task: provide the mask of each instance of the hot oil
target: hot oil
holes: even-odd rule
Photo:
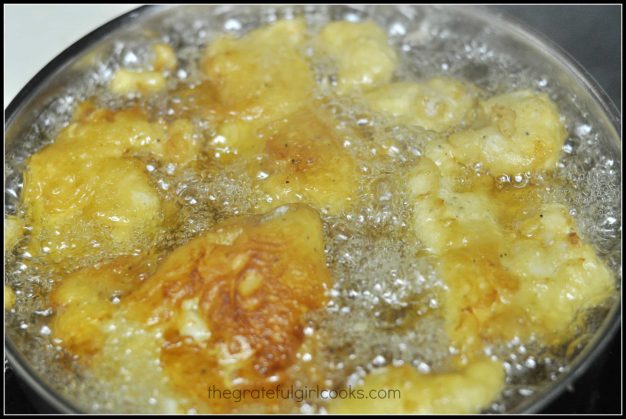
[[[446,289],[435,268],[435,260],[427,256],[409,228],[412,211],[405,184],[405,173],[420,157],[426,144],[439,138],[436,133],[399,124],[365,111],[355,102],[328,94],[335,80],[332,67],[322,61],[317,64],[318,97],[335,117],[340,132],[353,132],[343,137],[342,146],[355,159],[360,175],[355,205],[339,216],[323,212],[326,260],[335,280],[325,309],[309,314],[304,332],[325,342],[316,360],[326,372],[325,386],[335,389],[356,384],[370,371],[378,367],[411,364],[422,373],[446,371],[457,349],[450,345],[444,331],[439,294]],[[156,412],[195,408],[176,401],[163,378],[156,347],[161,338],[120,317],[109,325],[117,330],[104,347],[96,367],[89,367],[66,352],[60,342],[51,340],[49,292],[66,272],[113,259],[116,254],[101,254],[98,260],[74,260],[60,271],[31,256],[26,249],[27,235],[7,258],[6,281],[16,291],[17,303],[7,317],[7,328],[14,343],[44,376],[54,377],[54,385],[80,402],[82,408],[92,411]],[[567,203],[583,234],[615,271],[621,266],[619,241],[621,233],[619,178],[621,171],[619,160],[600,146],[602,140],[580,109],[565,108],[566,124],[571,136],[565,144],[557,172],[540,180],[546,201]],[[438,26],[437,19],[407,22],[405,15],[377,17],[390,34],[402,59],[397,79],[425,78],[442,73],[477,83],[490,93],[530,87],[564,96],[546,74],[535,74],[508,54],[479,41],[471,41]],[[137,237],[137,254],[153,246],[162,256],[225,219],[256,212],[252,202],[268,198],[255,185],[245,167],[199,162],[198,168],[181,168],[138,155],[162,198],[176,202],[180,208],[155,243],[144,243]],[[80,92],[72,92],[52,114],[56,117],[37,124],[13,155],[22,158],[8,159],[7,210],[19,214],[20,175],[26,157],[53,139],[58,126],[66,123],[76,100],[95,93],[98,103],[116,109],[131,105],[145,108],[153,119],[175,120],[179,111],[168,96],[122,98],[110,96],[101,83],[115,66],[144,62],[149,49],[117,45],[119,59],[94,72],[94,84]],[[485,354],[504,361],[508,384],[501,398],[491,407],[491,411],[505,411],[537,393],[546,383],[560,378],[600,322],[591,323],[575,340],[557,348],[547,348],[538,342],[517,340],[487,348]],[[172,89],[198,82],[198,46],[214,35],[200,18],[185,16],[197,23],[165,25],[164,37],[182,51],[181,64],[170,84]],[[242,18],[234,9],[220,17],[226,30],[238,35],[272,18],[266,13]],[[358,20],[368,15],[359,9],[336,8],[333,17]],[[208,138],[215,134],[212,119],[201,116],[193,121]],[[330,18],[323,11],[300,11],[314,26]],[[324,409],[320,400],[301,405],[301,411]],[[595,317],[601,319],[606,310],[601,309]],[[296,380],[306,383],[306,377],[296,375]],[[277,8],[277,17],[287,12]]]

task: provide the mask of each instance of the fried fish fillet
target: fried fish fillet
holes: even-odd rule
[[[29,252],[34,255],[47,257],[51,261],[59,262],[72,258],[111,253],[126,254],[151,243],[163,226],[163,222],[171,212],[171,203],[163,202],[149,176],[145,166],[136,156],[150,156],[181,165],[191,163],[196,159],[201,140],[190,121],[180,119],[169,125],[161,121],[152,122],[138,109],[115,111],[96,107],[88,101],[77,108],[74,121],[61,132],[55,142],[44,148],[29,159],[24,178],[24,189],[21,195],[22,204],[26,210],[25,223],[31,227]]]
[[[338,88],[340,92],[365,91],[390,82],[397,63],[397,57],[394,49],[390,46],[385,32],[375,23],[370,21],[357,23],[341,21],[342,22],[332,22],[324,26],[315,41],[316,50],[319,54],[327,56],[333,60],[337,68]]]
[[[444,142],[431,146],[414,170],[408,186],[414,199],[414,226],[417,236],[436,260],[448,290],[443,297],[448,332],[454,344],[469,351],[480,351],[485,344],[505,341],[516,337],[527,339],[533,336],[546,344],[557,344],[571,336],[572,327],[584,311],[604,301],[614,290],[613,280],[609,270],[590,246],[581,239],[574,221],[564,206],[543,202],[539,187],[530,185],[524,188],[498,185],[492,176],[477,174],[455,160],[454,146]]]
[[[328,404],[328,411],[333,414],[354,414],[358,413],[377,414],[463,414],[480,412],[496,399],[502,390],[504,382],[504,371],[500,363],[481,359],[452,372],[440,373],[421,373],[409,364],[398,367],[386,367],[374,370],[365,377],[363,385],[354,387],[355,398],[335,399]],[[359,391],[363,397],[358,398]]]
[[[296,354],[306,338],[303,333],[304,315],[308,312],[325,306],[326,290],[331,284],[330,274],[325,264],[321,221],[315,211],[304,205],[290,205],[277,208],[269,214],[228,220],[169,254],[152,274],[138,281],[132,270],[116,269],[129,261],[121,259],[98,269],[83,270],[65,279],[54,293],[54,301],[58,313],[55,319],[54,335],[71,350],[84,355],[95,354],[109,340],[116,338],[114,323],[109,320],[141,325],[149,330],[158,330],[161,337],[160,362],[170,380],[172,388],[185,400],[190,400],[213,411],[229,411],[234,408],[232,400],[213,400],[207,405],[207,387],[214,386],[219,389],[252,389],[289,382],[289,369],[296,361]],[[122,295],[119,306],[110,303],[113,294]],[[124,362],[133,362],[131,357]]]

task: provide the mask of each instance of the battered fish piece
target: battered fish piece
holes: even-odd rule
[[[315,41],[316,50],[319,54],[327,56],[333,60],[337,66],[338,86],[338,92],[366,91],[389,82],[393,75],[397,62],[397,57],[395,52],[389,44],[386,34],[376,23],[370,21],[357,23],[339,21],[330,23],[324,26]]]
[[[356,386],[355,391],[362,391],[366,398],[362,399],[336,399],[327,406],[330,414],[353,414],[357,413],[376,414],[458,414],[477,413],[484,409],[498,397],[504,386],[504,371],[501,364],[487,360],[477,360],[455,372],[441,373],[421,373],[411,366],[387,367],[375,370],[365,377],[363,386]],[[386,390],[384,396],[378,392]]]
[[[147,94],[162,91],[166,88],[166,79],[160,72],[154,71],[135,71],[122,68],[116,71],[112,78],[110,87],[111,91],[117,94],[127,94],[133,92]]]
[[[172,163],[182,166],[187,165],[196,160],[203,147],[202,135],[188,118],[179,118],[169,124],[162,119],[151,121],[143,110],[132,107],[127,109],[117,110],[96,107],[91,101],[85,101],[78,106],[75,112],[73,122],[61,132],[53,144],[47,147],[39,153],[48,153],[46,157],[58,159],[63,158],[74,160],[90,160],[108,157],[122,157],[145,156],[156,158],[164,162]]]
[[[350,207],[355,199],[355,193],[358,183],[358,170],[352,157],[342,146],[343,138],[353,134],[340,132],[335,126],[336,122],[328,113],[307,107],[263,129],[263,135],[267,140],[264,154],[259,163],[254,165],[253,175],[263,191],[269,195],[271,202],[260,202],[258,207],[262,210],[284,204],[298,202],[306,203],[318,209],[332,213],[338,213]]]
[[[523,221],[518,230],[516,240],[512,242],[509,249],[502,259],[502,265],[520,278],[520,287],[514,297],[513,304],[524,307],[533,331],[538,330],[551,344],[560,342],[563,335],[567,335],[574,321],[582,321],[585,310],[599,305],[606,301],[615,291],[615,284],[610,271],[604,262],[598,258],[592,246],[584,242],[577,229],[574,220],[563,205],[555,204],[543,204],[537,212]]]
[[[155,257],[123,257],[101,266],[81,270],[63,279],[51,295],[55,316],[52,325],[54,337],[61,340],[63,346],[88,364],[108,340],[117,339],[117,330],[126,330],[117,320],[161,335],[160,360],[174,390],[181,395],[181,400],[193,400],[192,405],[201,405],[214,412],[228,412],[236,408],[232,400],[207,400],[207,389],[211,386],[221,389],[252,389],[289,382],[288,371],[305,339],[303,332],[303,314],[323,307],[327,300],[326,292],[332,281],[325,263],[321,220],[314,210],[304,204],[279,207],[269,214],[231,219],[220,224],[204,235],[175,250],[158,265]],[[128,347],[129,353],[141,352],[137,348]],[[130,354],[124,362],[133,362]]]
[[[491,192],[494,188],[492,179],[488,177],[478,178],[471,176],[463,177],[465,173],[461,167],[444,159],[445,163],[439,166],[428,157],[421,159],[410,175],[408,183],[410,193],[415,199],[414,225],[420,239],[428,251],[434,254],[440,254],[452,248],[476,245],[488,245],[501,242],[503,238],[499,224],[500,206],[493,199]],[[475,185],[463,185],[465,190],[461,189],[458,183],[458,178],[469,179]],[[438,152],[445,150],[445,144],[441,144],[441,148]]]
[[[104,254],[127,254],[152,242],[160,230],[165,214],[164,205],[139,161],[120,158],[106,158],[89,161],[62,159],[44,161],[46,152],[33,157],[29,165],[22,197],[27,210],[27,219],[32,229],[29,251],[36,256],[43,256],[54,262],[60,262],[72,258],[98,256]]]
[[[240,159],[252,159],[263,150],[265,142],[257,133],[258,129],[297,110],[311,98],[315,83],[314,76],[304,52],[306,38],[306,23],[301,20],[287,20],[257,29],[238,39],[228,36],[219,37],[207,47],[202,63],[202,69],[208,80],[204,84],[183,94],[183,99],[216,124],[216,133],[209,145],[215,158],[227,163]]]
[[[160,359],[175,391],[212,411],[230,411],[235,407],[232,400],[207,400],[207,388],[212,385],[220,389],[251,389],[289,382],[288,370],[296,361],[296,353],[304,342],[303,317],[306,312],[323,307],[326,301],[326,289],[331,286],[331,276],[325,264],[321,221],[317,213],[309,207],[302,205],[281,206],[269,214],[231,219],[220,224],[210,231],[177,249],[162,261],[152,275],[146,262],[138,263],[137,258],[122,258],[101,267],[82,270],[64,279],[53,293],[52,300],[57,313],[53,323],[55,337],[62,340],[64,346],[76,354],[89,355],[98,352],[106,340],[116,338],[114,318],[129,324],[141,325],[148,330],[159,331],[162,338]],[[121,303],[115,304],[111,296],[120,296]]]
[[[148,121],[144,114],[136,109],[117,111],[96,108],[93,104],[86,102],[76,110],[74,121],[60,133],[55,142],[31,157],[24,178],[24,189],[20,197],[26,210],[25,222],[32,227],[29,251],[36,256],[44,255],[52,261],[60,262],[68,258],[93,256],[105,253],[125,254],[133,251],[143,242],[146,246],[159,234],[164,221],[173,210],[173,204],[163,202],[149,177],[144,164],[133,156],[150,156],[181,165],[191,164],[196,158],[202,143],[199,135],[188,120],[177,120],[169,126],[163,123]]]
[[[602,304],[614,291],[614,281],[607,267],[598,257],[591,246],[583,243],[575,229],[574,222],[562,205],[549,204],[540,207],[541,214],[534,214],[522,222],[535,233],[517,229],[505,235],[505,240],[495,246],[476,249],[462,248],[448,251],[441,258],[441,272],[450,290],[446,298],[448,327],[458,347],[472,350],[488,343],[507,341],[516,337],[527,339],[533,336],[546,345],[558,345],[572,336],[577,325],[585,319],[586,310]],[[568,226],[564,229],[542,225],[540,215],[548,218],[558,226]]]
[[[513,175],[518,173],[554,170],[567,134],[555,105],[545,93],[522,90],[493,97],[481,103],[482,112],[487,118],[485,125],[451,135],[449,141],[455,150],[455,156],[459,161],[469,165],[480,163],[495,176],[506,174]]]
[[[121,95],[132,93],[149,94],[160,92],[165,90],[167,86],[167,77],[177,66],[177,57],[175,52],[170,45],[162,43],[158,43],[152,46],[153,59],[151,68],[142,70],[121,68],[116,71],[111,79],[110,88],[112,92]]]
[[[121,307],[120,301],[125,301],[125,297],[139,286],[147,273],[153,270],[153,258],[126,256],[96,267],[86,268],[73,273],[64,278],[55,287],[49,298],[55,313],[51,326],[54,338],[59,339],[64,347],[80,358],[82,363],[92,363],[92,356],[100,350],[105,341],[110,330],[106,330],[107,323]]]
[[[97,107],[92,101],[85,101],[78,105],[74,113],[72,122],[60,132],[54,143],[43,149],[31,158],[31,160],[43,159],[47,161],[54,160],[81,160],[85,161],[109,157],[119,157],[136,153],[154,153],[162,156],[162,145],[167,141],[167,126],[160,121],[151,122],[143,111],[137,108],[124,109],[119,111]]]
[[[152,65],[155,71],[162,71],[171,72],[177,68],[178,62],[177,56],[174,50],[170,45],[163,43],[158,43],[153,46],[152,50],[154,55]]]
[[[265,124],[279,118],[296,110],[310,96],[315,83],[313,75],[303,51],[306,38],[306,23],[301,20],[285,20],[253,31],[239,39],[227,36],[220,37],[208,46],[202,64],[202,70],[215,89],[216,99],[227,113],[247,121],[258,120]]]
[[[519,337],[525,339],[533,335],[546,344],[559,344],[571,335],[572,327],[584,312],[608,298],[614,287],[609,270],[589,245],[583,243],[575,227],[574,221],[562,205],[543,204],[538,188],[531,186],[524,188],[498,187],[490,176],[478,176],[454,161],[454,148],[446,143],[431,146],[414,171],[408,186],[415,200],[414,225],[417,236],[436,258],[439,270],[449,289],[443,297],[448,334],[455,345],[468,353],[480,352],[483,345]]]
[[[304,205],[292,205],[278,208],[269,214],[226,221],[209,232],[174,251],[132,297],[131,316],[163,328],[165,341],[161,355],[161,360],[175,387],[183,394],[205,401],[208,386],[214,385],[219,388],[253,388],[287,381],[286,369],[295,362],[295,354],[303,341],[303,316],[306,312],[323,307],[326,300],[325,289],[331,285],[331,278],[325,264],[321,221],[315,211]],[[222,401],[214,400],[210,407],[218,409]]]
[[[419,126],[429,130],[440,132],[446,131],[452,128],[469,124],[475,119],[478,108],[478,88],[453,79],[438,77],[424,82],[399,82],[384,85],[368,93],[364,96],[366,103],[374,110],[403,123]]]

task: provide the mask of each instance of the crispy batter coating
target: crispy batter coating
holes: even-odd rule
[[[125,256],[118,258],[111,262],[77,271],[62,279],[55,287],[50,297],[51,303],[55,313],[52,324],[52,328],[54,337],[61,340],[64,346],[74,354],[80,356],[83,361],[89,363],[92,355],[96,354],[101,348],[106,338],[107,331],[105,325],[119,309],[121,300],[140,285],[147,273],[153,270],[154,258]]]
[[[153,46],[153,50],[154,56],[152,65],[156,71],[172,71],[177,68],[178,62],[176,53],[170,45],[163,43],[158,43]]]
[[[207,403],[207,389],[211,384],[220,389],[269,387],[289,380],[288,369],[296,360],[295,356],[303,341],[303,314],[324,306],[326,299],[325,289],[332,284],[325,264],[321,222],[317,213],[303,204],[279,207],[269,214],[229,220],[172,252],[146,280],[137,274],[139,268],[130,268],[136,261],[123,258],[103,267],[83,270],[63,280],[52,296],[58,312],[54,324],[54,333],[74,354],[91,355],[98,351],[108,336],[115,339],[115,331],[106,332],[104,326],[118,308],[111,300],[111,295],[122,295],[120,307],[124,320],[162,331],[161,362],[175,390],[201,404]],[[208,408],[216,411],[233,409],[232,401],[212,400]],[[145,262],[140,270],[145,278]]]
[[[45,257],[52,261],[61,262],[70,258],[87,257],[110,252],[120,254],[129,253],[142,243],[149,243],[155,238],[164,215],[161,200],[139,162],[122,158],[105,158],[89,161],[71,160],[64,157],[46,160],[46,152],[33,157],[26,173],[24,192],[22,198],[27,210],[27,217],[32,227],[29,248],[32,254]]]
[[[372,109],[406,124],[414,125],[438,132],[443,132],[455,127],[470,124],[475,120],[478,109],[477,88],[473,86],[450,78],[437,77],[424,82],[397,82],[384,85],[366,94],[365,99]]]
[[[176,386],[203,397],[209,383],[225,389],[234,386],[253,387],[284,379],[283,373],[294,361],[294,355],[303,340],[302,317],[307,311],[322,307],[325,300],[325,289],[330,283],[330,277],[324,262],[321,224],[318,215],[307,206],[283,206],[266,215],[227,222],[205,235],[178,249],[168,257],[158,270],[132,297],[139,311],[145,311],[155,321],[164,324],[166,342],[162,354],[162,359]],[[196,316],[203,320],[194,325]],[[181,317],[189,320],[181,322]]]
[[[181,165],[188,164],[196,160],[201,141],[196,129],[188,120],[180,119],[168,126],[160,122],[150,122],[139,109],[116,111],[96,108],[91,102],[84,102],[76,111],[74,121],[60,133],[56,141],[30,158],[24,177],[24,189],[21,195],[22,203],[26,209],[26,221],[32,228],[29,252],[37,256],[43,255],[52,261],[61,262],[68,259],[109,253],[126,254],[151,243],[163,226],[163,222],[172,211],[172,204],[162,201],[150,179],[144,164],[133,156],[138,155],[152,156]]]
[[[355,199],[355,192],[358,181],[358,172],[354,160],[341,145],[341,132],[334,126],[335,120],[326,113],[309,108],[304,108],[299,111],[278,122],[264,128],[263,135],[267,140],[262,160],[253,166],[256,172],[263,175],[260,180],[257,174],[257,184],[271,197],[271,202],[260,202],[260,208],[272,207],[293,202],[303,202],[332,213],[338,213],[350,207]]]
[[[315,41],[316,48],[318,53],[330,57],[336,63],[338,80],[338,88],[339,92],[365,91],[389,82],[393,75],[397,61],[396,53],[389,44],[386,34],[376,23],[370,21],[358,23],[341,21],[339,22],[332,22],[324,26]]]
[[[132,92],[143,93],[152,93],[162,91],[166,88],[166,79],[160,72],[143,70],[144,71],[137,71],[121,68],[116,71],[112,78],[110,87],[111,91],[117,94],[127,94]]]
[[[306,24],[300,20],[281,21],[253,31],[240,39],[229,37],[218,38],[208,46],[202,65],[203,72],[215,87],[216,98],[228,112],[246,120],[256,120],[266,123],[279,118],[296,110],[310,95],[314,86],[314,77],[302,50],[306,35]]]
[[[579,314],[605,300],[613,291],[613,280],[609,270],[589,245],[582,242],[573,220],[564,206],[556,204],[543,204],[538,187],[530,185],[523,188],[497,186],[490,176],[479,176],[455,162],[453,147],[446,143],[432,145],[414,171],[408,185],[415,200],[414,224],[415,232],[431,254],[435,255],[440,272],[448,287],[444,297],[448,333],[454,344],[468,351],[480,351],[483,345],[519,337],[526,339],[534,335],[547,344],[557,344],[567,339]]]
[[[411,366],[387,367],[375,370],[364,379],[364,384],[355,388],[356,392],[361,391],[367,398],[336,399],[329,404],[328,409],[331,414],[353,414],[357,413],[378,414],[459,414],[476,413],[487,407],[501,392],[504,382],[504,371],[500,363],[479,359],[456,371],[444,373],[421,373]]]
[[[555,105],[546,94],[523,90],[493,97],[481,103],[482,113],[487,119],[483,126],[456,133],[448,140],[455,150],[455,155],[458,161],[468,164],[481,163],[496,176],[503,174],[509,175],[531,171],[540,171],[553,170],[558,159],[566,136],[566,132]]]

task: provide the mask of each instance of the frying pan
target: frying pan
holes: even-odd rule
[[[60,54],[31,79],[5,110],[5,159],[15,149],[19,149],[19,139],[48,112],[62,120],[63,110],[49,108],[66,89],[71,87],[86,67],[93,66],[107,49],[119,38],[129,34],[143,33],[145,27],[156,28],[155,24],[176,11],[172,7],[158,6],[143,6],[104,24],[72,45]],[[574,93],[579,100],[578,106],[584,108],[598,132],[605,140],[602,145],[612,155],[621,156],[621,115],[609,98],[586,71],[574,60],[549,40],[518,23],[484,8],[472,7],[441,8],[470,21],[479,22],[494,28],[495,36],[502,45],[519,48],[518,54],[541,71],[549,73],[552,79]],[[621,324],[621,300],[617,300],[597,323],[595,333],[571,361],[567,370],[543,389],[512,407],[511,412],[531,413],[539,411],[571,385],[602,355]],[[71,398],[33,366],[21,344],[16,343],[17,332],[5,320],[5,351],[11,367],[20,379],[39,410],[43,412],[75,413],[82,411]],[[385,9],[380,6],[373,11],[365,7],[326,6],[333,18],[346,13],[376,15],[376,11],[391,10],[407,22],[422,17],[422,8],[414,6],[389,6]],[[233,9],[207,6],[208,13],[213,14],[217,22]],[[4,208],[11,210],[10,204]]]

